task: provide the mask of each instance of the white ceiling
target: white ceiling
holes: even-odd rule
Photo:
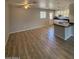
[[[29,2],[35,2],[33,1],[38,2],[33,6],[37,8],[50,9],[56,10],[59,9],[68,8],[69,6],[69,4],[74,3],[74,0],[29,0]],[[7,0],[10,1],[13,3],[17,3],[15,2],[20,3],[24,2],[24,0],[23,0]]]

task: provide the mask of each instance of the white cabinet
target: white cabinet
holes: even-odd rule
[[[57,36],[65,40],[69,39],[70,37],[74,35],[74,28],[73,27],[75,26],[71,25],[67,26],[63,26],[55,24],[54,27],[56,37]]]

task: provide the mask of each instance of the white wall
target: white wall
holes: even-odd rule
[[[7,42],[9,36],[10,28],[10,13],[9,4],[8,6],[7,2],[5,2],[5,42]]]
[[[70,4],[69,8],[70,10],[69,16],[70,20],[70,22],[74,23],[74,4]]]
[[[34,28],[41,27],[47,25],[48,25],[49,21],[48,23],[49,19],[48,11],[49,12],[51,11],[49,10],[43,10],[47,12],[47,16],[46,19],[40,19],[40,11],[44,11],[41,9],[36,9],[32,8],[28,10],[26,10],[22,8],[20,8],[12,7],[11,13],[12,11],[11,16],[11,31],[12,33],[15,32],[23,31]],[[53,11],[52,10],[52,12],[53,12]]]

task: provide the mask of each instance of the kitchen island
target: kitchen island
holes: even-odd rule
[[[74,24],[72,23],[54,23],[54,25],[55,35],[65,40],[69,39],[71,36],[74,36]]]

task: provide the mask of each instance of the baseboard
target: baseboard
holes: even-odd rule
[[[56,34],[55,33],[56,36],[64,40],[66,40],[64,38]]]
[[[20,59],[20,57],[5,57],[5,59]]]
[[[56,34],[56,36],[60,38],[65,40],[69,39],[72,35],[68,36],[69,37],[64,38]]]
[[[69,36],[64,39],[66,40],[68,39],[73,36],[71,35],[69,35]]]
[[[11,34],[24,31],[31,30],[44,27],[49,26],[47,25],[41,25],[39,26],[29,27],[25,28],[27,29],[19,30],[11,32],[9,33]]]

